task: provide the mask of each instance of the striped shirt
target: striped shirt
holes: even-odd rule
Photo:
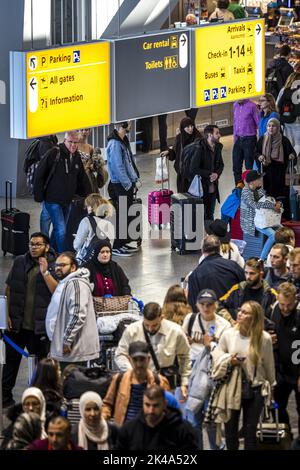
[[[124,423],[125,422],[135,419],[140,412],[142,411],[143,407],[143,393],[147,386],[146,382],[142,384],[131,384],[131,387],[130,398],[128,406],[126,415]]]
[[[275,204],[270,201],[260,202],[256,202],[254,196],[254,191],[250,190],[249,188],[245,187],[242,191],[241,197],[240,214],[240,224],[243,232],[253,236],[255,236],[255,227],[254,223],[255,213],[256,209],[266,208],[267,209],[274,209]],[[261,188],[257,190],[259,200],[265,195],[265,191]]]

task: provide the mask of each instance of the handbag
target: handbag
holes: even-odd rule
[[[95,311],[97,316],[103,316],[107,315],[118,314],[123,311],[128,311],[129,303],[131,299],[131,295],[127,295],[123,296],[101,297],[93,297]]]
[[[272,209],[264,208],[260,208],[262,209],[256,209],[255,213],[254,222],[255,227],[262,229],[270,227],[279,226],[281,223],[281,218],[283,210],[283,208],[280,213],[279,213]],[[271,197],[264,196],[258,201],[261,202],[271,202],[275,204],[275,199]]]
[[[203,190],[201,176],[199,175],[195,175],[188,189],[188,193],[196,197],[202,198],[203,196]]]
[[[160,367],[158,360],[144,325],[143,324],[143,328],[146,341],[149,347],[149,349],[155,368],[157,373],[159,373],[165,377],[168,380],[171,390],[175,389],[180,383],[178,362],[176,356],[175,362],[174,364],[166,367]]]
[[[63,396],[69,400],[79,398],[84,392],[91,391],[98,393],[101,397],[105,396],[112,379],[113,375],[112,373],[101,367],[96,367],[88,368],[79,366],[65,378],[63,385]]]
[[[155,182],[158,183],[162,184],[164,182],[168,182],[169,180],[169,174],[168,170],[167,161],[166,157],[163,157],[161,156],[156,159],[156,167]]]

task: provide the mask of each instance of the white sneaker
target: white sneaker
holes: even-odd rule
[[[133,255],[133,252],[131,252],[127,251],[124,247],[122,247],[118,249],[112,249],[112,255],[116,256],[125,257],[129,257]]]

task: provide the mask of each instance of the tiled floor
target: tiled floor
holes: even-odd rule
[[[177,253],[171,252],[170,245],[170,233],[168,229],[162,232],[148,231],[147,212],[147,195],[149,191],[159,186],[154,183],[156,154],[152,155],[140,154],[137,158],[137,164],[140,170],[143,184],[139,194],[145,204],[144,217],[144,240],[141,251],[136,255],[126,259],[116,259],[124,269],[129,279],[134,295],[145,302],[154,301],[162,303],[167,290],[172,284],[179,282],[181,277],[193,269],[197,265],[199,254],[192,254],[181,256]],[[232,191],[233,183],[231,158],[232,136],[222,138],[224,146],[223,153],[225,168],[220,181],[221,201]],[[39,205],[31,199],[18,199],[13,206],[30,212],[31,218],[31,232],[39,230]],[[12,256],[8,255],[4,258],[0,252],[0,291],[3,292],[6,277],[12,264]],[[22,361],[22,363],[15,391],[15,398],[19,399],[26,385],[27,377],[26,360]],[[176,193],[175,174],[171,165],[170,187]],[[296,426],[296,416],[293,412],[293,425]],[[4,199],[0,200],[0,208],[4,207]],[[220,214],[218,204],[215,217]]]

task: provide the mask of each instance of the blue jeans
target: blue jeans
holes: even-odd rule
[[[186,419],[191,423],[197,434],[199,450],[203,450],[203,429],[202,429],[205,416],[205,413],[208,402],[205,402],[202,408],[198,412],[194,413],[189,410],[186,411]],[[212,450],[220,450],[216,443],[216,424],[212,423],[213,424],[207,424],[206,427],[210,448]]]
[[[260,258],[265,261],[272,247],[275,242],[275,231],[281,226],[279,225],[280,226],[270,227],[262,229],[256,227],[256,230],[262,233],[268,237],[267,240],[264,245],[262,251],[260,255]]]
[[[50,216],[53,227],[53,234],[56,246],[58,253],[62,253],[65,249],[65,243],[66,227],[70,212],[71,208],[71,204],[62,205],[55,203],[51,203],[45,202],[44,205],[46,209]]]
[[[49,214],[45,207],[45,202],[42,203],[42,208],[40,216],[40,231],[49,237],[50,231],[51,219]]]

